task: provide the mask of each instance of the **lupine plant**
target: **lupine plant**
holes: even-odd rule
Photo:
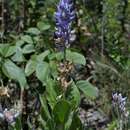
[[[127,130],[128,128],[129,113],[129,112],[126,107],[127,102],[126,101],[127,97],[122,97],[122,95],[120,92],[119,94],[117,93],[113,94],[112,95],[112,111],[113,109],[112,113],[113,111],[113,115],[116,119],[117,117],[117,129],[123,130]]]
[[[85,130],[102,129],[99,125],[103,125],[103,130],[114,130],[116,129],[129,130],[130,127],[129,112],[127,101],[129,102],[130,82],[130,60],[129,56],[130,50],[130,37],[129,39],[130,31],[130,0],[1,0],[0,3],[1,10],[0,15],[0,95],[0,130]],[[84,121],[80,118],[79,113],[84,115],[84,117],[89,119],[87,115],[92,115],[93,109],[97,111],[103,111],[109,120],[103,120],[97,125],[98,121],[87,124],[85,118]],[[112,102],[110,94],[114,91],[119,91],[123,94],[117,93],[112,94]],[[86,97],[85,104],[81,101]],[[112,105],[112,118],[110,109]],[[121,95],[126,95],[127,99]],[[94,114],[94,118],[98,115]],[[80,110],[84,109],[83,113]],[[97,124],[94,126],[90,125]]]
[[[0,62],[1,68],[1,75],[4,75],[5,80],[8,76],[11,82],[15,82],[17,85],[17,87],[20,86],[19,92],[19,96],[16,101],[11,104],[11,109],[1,106],[2,108],[0,115],[2,121],[8,124],[5,129],[13,130],[30,129],[37,130],[35,129],[56,130],[82,130],[83,126],[78,116],[78,109],[80,102],[80,91],[89,98],[94,99],[98,96],[98,89],[86,80],[77,80],[75,76],[71,76],[77,71],[76,68],[77,65],[81,67],[85,66],[86,62],[85,57],[81,54],[77,52],[72,51],[68,49],[72,41],[72,23],[76,17],[76,13],[74,8],[74,4],[72,0],[61,0],[57,6],[57,10],[54,16],[56,24],[55,31],[55,35],[56,47],[61,45],[59,49],[62,51],[54,51],[47,49],[42,52],[38,53],[36,51],[38,48],[37,44],[41,41],[41,37],[44,33],[50,29],[50,25],[46,24],[41,21],[37,23],[37,27],[32,27],[26,30],[25,33],[18,37],[16,37],[16,43],[11,45],[12,44],[4,44],[4,43],[0,45],[0,52],[1,58]],[[29,80],[34,76],[37,84],[33,85]],[[10,85],[7,90],[7,94],[4,95],[6,100],[8,99],[7,95],[11,88],[10,89]],[[0,85],[3,86],[2,91],[4,90],[5,84]],[[8,97],[12,98],[13,94]],[[30,115],[28,111],[32,111]],[[30,98],[33,100],[31,102]],[[20,108],[18,107],[20,103]],[[30,103],[33,102],[33,104]]]
[[[72,30],[71,27],[72,23],[75,19],[76,15],[75,17],[76,14],[74,6],[73,0],[60,0],[60,1],[57,7],[57,12],[55,13],[56,25],[56,33],[55,31],[56,38],[60,39],[60,42],[62,43],[60,43],[64,51],[67,47],[71,46],[70,45],[71,39],[71,34]]]

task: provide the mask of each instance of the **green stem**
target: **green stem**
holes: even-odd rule
[[[66,46],[64,49],[64,64],[66,61]]]

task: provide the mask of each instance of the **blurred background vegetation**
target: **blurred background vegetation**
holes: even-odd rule
[[[63,55],[55,50],[55,41],[54,37],[55,27],[55,21],[54,16],[59,0],[0,0],[0,25],[0,81],[1,79],[0,88],[0,112],[2,113],[6,108],[10,112],[9,116],[12,117],[18,112],[20,116],[14,121],[17,123],[10,124],[6,118],[0,121],[0,129],[3,130],[69,130],[89,130],[93,129],[114,130],[118,126],[115,118],[112,117],[111,102],[112,96],[111,98],[112,93],[117,92],[121,93],[128,98],[128,109],[129,111],[130,89],[130,0],[75,0],[74,3],[76,11],[76,18],[73,27],[75,33],[72,37],[76,40],[72,44],[70,49],[67,52],[67,58],[68,62],[62,65]],[[83,108],[85,111],[89,111],[89,107],[95,108],[104,113],[107,118],[103,123],[103,128],[99,128],[97,121],[94,125],[90,125],[85,126],[85,125],[78,115],[79,108]],[[126,127],[122,127],[122,130],[129,130],[130,125]],[[66,81],[62,81],[63,77],[65,77]],[[84,105],[84,99],[87,100]],[[65,69],[65,72],[60,71]]]

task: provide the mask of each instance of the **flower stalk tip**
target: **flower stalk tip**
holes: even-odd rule
[[[56,28],[55,35],[57,39],[60,39],[60,49],[65,50],[66,47],[67,49],[70,45],[71,36],[72,34],[71,35],[72,30],[71,29],[71,25],[75,18],[76,13],[75,12],[74,5],[72,0],[60,0],[59,5],[58,3],[56,14],[55,12]]]

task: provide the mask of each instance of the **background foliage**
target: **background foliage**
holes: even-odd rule
[[[11,124],[5,119],[1,121],[0,126],[1,130],[19,130],[23,129],[36,130],[43,130],[41,129],[50,130],[80,130],[85,129],[78,116],[78,109],[80,106],[82,97],[86,97],[89,100],[99,103],[99,108],[103,110],[110,119],[110,130],[114,130],[116,126],[113,118],[111,118],[111,94],[114,92],[120,92],[129,98],[130,74],[130,61],[129,57],[130,47],[130,0],[76,0],[75,3],[76,13],[77,17],[73,25],[75,32],[76,39],[69,50],[67,50],[66,57],[67,61],[63,64],[63,56],[62,52],[56,52],[54,41],[55,23],[54,14],[56,10],[56,6],[59,1],[55,0],[0,0],[1,12],[1,27],[0,38],[1,36],[0,51],[0,77],[1,83],[0,94],[0,111],[4,111],[5,109],[12,110],[16,112],[20,112],[20,116],[17,118],[16,123]],[[3,93],[3,90],[7,90],[7,93]]]

